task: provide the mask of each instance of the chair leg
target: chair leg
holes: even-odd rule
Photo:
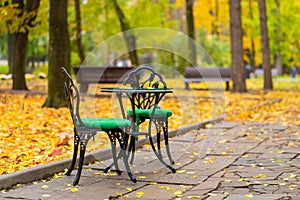
[[[150,134],[149,138],[150,144],[152,148],[153,151],[159,160],[164,166],[168,168],[174,173],[176,172],[176,169],[166,163],[158,153],[156,150],[156,149],[153,142],[152,136]]]
[[[74,142],[73,155],[71,164],[67,172],[66,173],[67,176],[69,176],[73,170],[75,166],[77,158],[78,149],[80,141],[80,139],[77,133],[76,135],[75,133],[74,138]]]
[[[163,130],[164,136],[164,140],[166,148],[166,150],[169,160],[171,164],[174,164],[175,162],[172,158],[170,149],[169,145],[168,134],[168,121],[164,119],[158,119],[157,121],[155,120],[154,122],[156,127],[157,135],[157,149],[158,153],[161,157],[162,158],[161,148],[160,147],[160,143],[161,129]]]
[[[105,168],[104,173],[106,173],[114,166],[114,162],[112,162],[109,166]],[[121,158],[122,156],[120,151],[117,157],[117,160]]]
[[[168,121],[165,121],[165,126],[163,127],[164,137],[165,144],[168,157],[171,164],[174,164],[175,162],[172,157],[171,154],[169,145],[168,134]]]
[[[79,134],[81,135],[76,134],[78,135],[79,144],[80,152],[79,159],[78,168],[73,184],[74,186],[78,184],[80,179],[81,173],[83,168],[84,160],[85,153],[86,147],[90,138],[94,136],[95,136],[96,132],[87,132],[83,133]]]
[[[162,153],[161,153],[160,138],[161,131],[158,129],[157,130],[157,149],[158,155],[159,155],[162,160],[163,158]]]
[[[109,139],[110,139],[112,154],[113,160],[113,164],[112,164],[108,167],[106,168],[104,172],[106,171],[107,172],[110,168],[111,167],[114,165],[117,173],[119,176],[121,173],[121,172],[119,168],[117,160],[119,159],[117,159],[116,146],[116,141],[115,134],[113,133],[108,133]]]
[[[129,157],[131,153],[131,157],[130,164],[133,164],[135,153],[135,146],[136,138],[135,136],[131,136],[130,139],[130,141],[128,149],[128,157]]]
[[[136,183],[137,181],[133,174],[132,173],[130,167],[129,168],[128,157],[126,155],[126,150],[124,149],[121,150],[123,155],[123,160],[127,173],[130,178],[132,182]]]
[[[82,170],[84,161],[84,157],[85,153],[86,145],[85,143],[81,141],[80,144],[80,154],[78,166],[78,170],[75,178],[73,184],[74,186],[78,184],[79,182]]]
[[[133,156],[134,152],[133,148],[134,149],[135,148],[134,145],[136,143],[131,144],[131,143],[130,141],[128,148],[128,156],[125,151],[125,154],[127,158],[128,159],[130,155],[131,150],[132,151],[132,155],[130,156]],[[113,161],[109,166],[104,169],[104,173],[106,173],[113,167],[115,162]],[[117,160],[120,159],[123,155],[121,151],[120,151],[117,157]],[[134,143],[135,139],[136,138],[132,138],[131,142],[132,140]],[[127,148],[127,143],[126,146]],[[133,157],[132,160],[133,162]],[[128,138],[127,139],[128,141]]]
[[[121,137],[123,138],[118,137],[118,139],[120,146],[121,149],[120,154],[121,154],[123,158],[123,162],[125,166],[127,173],[130,178],[132,182],[136,183],[137,181],[133,174],[132,174],[131,170],[129,166],[128,159],[128,157],[126,153],[126,149],[128,144],[128,135],[124,133],[122,133]]]

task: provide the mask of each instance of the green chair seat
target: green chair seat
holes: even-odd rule
[[[111,130],[121,128],[130,127],[131,125],[131,121],[126,119],[118,118],[83,118],[81,119],[84,125],[89,128],[99,128],[103,130]],[[76,124],[79,125],[79,123],[77,120]]]
[[[154,113],[153,117],[156,118],[166,118],[172,116],[172,112],[170,110],[157,108]],[[139,118],[143,117],[141,118],[147,118],[147,119],[151,117],[153,113],[153,109],[135,109],[135,113]],[[131,117],[133,115],[133,111],[134,110],[130,109],[129,108],[128,113]]]

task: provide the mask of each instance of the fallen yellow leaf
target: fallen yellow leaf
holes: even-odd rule
[[[186,197],[189,199],[195,198],[193,199],[198,199],[202,198],[202,196],[196,195],[193,195],[191,196]]]
[[[182,195],[183,193],[183,192],[179,190],[173,193],[178,196],[178,195]]]
[[[264,174],[259,174],[255,176],[252,177],[255,178],[266,178],[266,175]]]
[[[245,197],[248,198],[253,198],[253,194],[245,194]]]
[[[42,185],[41,188],[45,189],[50,187],[46,185]]]
[[[41,196],[47,198],[50,197],[52,196],[49,194],[44,194]]]
[[[79,191],[78,188],[71,188],[70,190],[74,193]]]

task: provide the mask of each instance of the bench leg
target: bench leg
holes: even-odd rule
[[[88,83],[80,83],[80,92],[83,93],[87,93],[88,87]]]
[[[189,84],[188,82],[185,82],[185,89],[190,89]]]
[[[229,85],[229,81],[227,81],[226,84],[226,91],[229,91],[230,89]]]

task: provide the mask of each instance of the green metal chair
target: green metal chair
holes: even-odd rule
[[[173,164],[175,163],[171,155],[169,144],[168,127],[168,118],[172,116],[172,112],[166,109],[162,109],[158,104],[160,100],[164,97],[165,93],[137,93],[134,97],[130,99],[132,105],[135,105],[135,109],[129,109],[127,112],[128,115],[134,118],[137,133],[140,125],[147,120],[149,121],[148,130],[146,135],[149,139],[152,148],[154,152],[160,161],[173,172],[177,172],[174,168],[164,162],[162,155],[160,141],[161,133],[163,133],[166,150],[170,163]],[[148,66],[142,66],[133,70],[129,73],[124,81],[124,85],[128,85],[132,88],[141,89],[145,89],[149,88],[156,89],[167,89],[166,83],[163,79],[163,77],[152,68]],[[152,137],[151,130],[151,126],[152,122],[155,126],[157,139],[156,148],[155,148]],[[133,162],[134,156],[135,143],[134,140],[130,140],[129,151],[132,151],[131,163]]]
[[[75,166],[77,155],[78,149],[80,149],[79,161],[78,165],[78,169],[73,185],[77,185],[79,181],[81,175],[86,147],[90,138],[96,135],[97,132],[104,132],[108,135],[111,145],[113,161],[117,174],[121,174],[118,164],[117,159],[122,157],[126,169],[131,181],[136,182],[136,179],[133,175],[129,167],[128,160],[126,153],[126,148],[128,144],[128,140],[129,136],[126,132],[131,126],[131,121],[126,119],[120,118],[81,118],[79,112],[80,100],[80,96],[79,92],[72,79],[70,75],[65,68],[61,67],[61,74],[64,82],[64,86],[69,107],[73,122],[74,128],[74,148],[72,161],[66,175],[70,175]],[[117,140],[120,146],[120,151],[117,158],[116,146]]]

